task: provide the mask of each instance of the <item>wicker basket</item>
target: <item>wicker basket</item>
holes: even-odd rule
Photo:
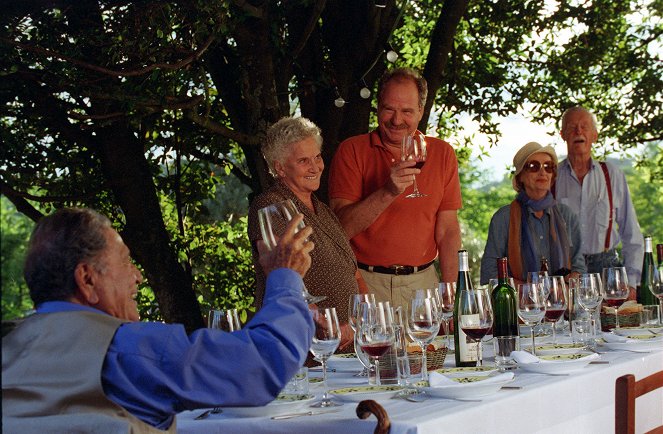
[[[396,379],[398,375],[395,357],[391,354],[388,354],[380,358],[380,379]],[[427,370],[430,371],[442,368],[447,352],[447,347],[442,347],[435,350],[428,350],[426,354],[427,356]],[[421,352],[408,353],[409,358],[410,372],[411,375],[416,375],[421,373]]]
[[[622,327],[640,326],[640,314],[641,313],[637,312],[629,314],[618,314],[617,317],[619,321],[619,326]],[[616,317],[614,313],[607,313],[601,312],[600,316],[601,326],[602,331],[607,332],[611,329],[616,327]]]

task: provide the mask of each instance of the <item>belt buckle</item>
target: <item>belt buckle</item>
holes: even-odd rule
[[[397,275],[401,275],[401,271],[405,269],[405,266],[399,265],[394,265],[391,267],[394,271],[394,275],[399,276]]]

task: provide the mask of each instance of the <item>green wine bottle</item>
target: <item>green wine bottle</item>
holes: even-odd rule
[[[652,243],[652,236],[644,236],[644,242],[645,246],[644,251],[643,263],[641,273],[641,278],[640,285],[637,292],[637,302],[643,305],[651,305],[658,304],[659,302],[650,289],[653,284],[654,272],[654,263]]]
[[[467,290],[472,290],[473,286],[470,278],[468,254],[467,250],[458,250],[458,260],[459,266],[454,305],[454,318],[453,316],[454,328],[455,360],[456,367],[469,367],[476,366],[478,358],[478,343],[468,339],[466,334],[461,330],[462,319],[459,314],[460,303],[461,297],[467,296]]]
[[[491,293],[491,299],[493,307],[494,316],[493,325],[493,336],[519,336],[517,308],[517,295],[515,290],[509,283],[507,271],[507,257],[497,258],[498,283]]]

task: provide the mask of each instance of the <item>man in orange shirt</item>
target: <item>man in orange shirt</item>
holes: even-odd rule
[[[414,161],[401,161],[401,144],[404,137],[414,134],[423,115],[428,85],[418,72],[408,68],[399,68],[385,72],[378,85],[378,129],[367,134],[352,137],[341,143],[333,159],[330,172],[329,191],[331,208],[336,212],[356,254],[360,270],[369,288],[380,298],[392,301],[393,305],[406,305],[411,289],[436,287],[439,280],[433,263],[439,254],[442,281],[456,281],[458,265],[457,254],[461,244],[457,211],[462,205],[457,160],[451,145],[441,140],[426,136],[427,154],[426,162],[422,169],[416,169]],[[405,198],[406,194],[411,192],[415,174],[419,190],[428,196],[416,198]]]

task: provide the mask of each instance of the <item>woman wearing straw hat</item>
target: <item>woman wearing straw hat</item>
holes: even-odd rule
[[[581,238],[577,218],[567,205],[557,204],[550,190],[555,181],[557,170],[557,155],[551,146],[543,146],[535,142],[530,142],[521,148],[513,158],[515,173],[512,180],[513,188],[519,193],[511,204],[502,207],[493,215],[481,264],[481,283],[484,284],[497,275],[496,259],[507,256],[511,275],[517,281],[526,281],[527,273],[531,271],[539,271],[541,258],[546,258],[550,266],[551,275],[566,275],[585,272],[585,264],[580,248]]]

